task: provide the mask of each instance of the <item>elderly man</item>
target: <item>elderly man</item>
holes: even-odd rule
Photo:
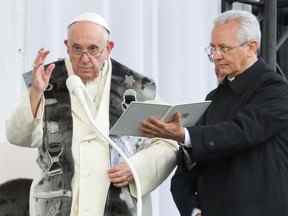
[[[38,162],[42,172],[41,176],[33,182],[30,195],[30,216],[47,215],[80,216],[121,215],[135,215],[135,189],[131,172],[127,165],[122,161],[118,154],[102,136],[109,136],[109,129],[115,122],[130,102],[136,99],[142,101],[155,99],[155,85],[153,81],[139,74],[110,58],[113,43],[109,38],[110,30],[108,25],[102,17],[93,13],[84,13],[73,20],[68,27],[68,37],[65,43],[69,58],[54,63],[44,67],[44,62],[50,51],[40,49],[35,60],[33,71],[24,75],[25,80],[29,90],[16,110],[6,122],[8,140],[13,144],[38,148],[39,152]],[[130,157],[131,162],[139,175],[144,203],[143,215],[152,216],[151,208],[147,194],[161,183],[168,175],[176,164],[176,146],[173,141],[127,137],[112,137]],[[91,124],[90,117],[96,122],[98,128],[103,134],[96,132]],[[74,94],[75,89],[83,95]],[[83,100],[86,105],[86,111],[83,105]],[[166,158],[160,162],[159,158]],[[149,144],[149,148],[144,147]]]
[[[182,155],[177,172],[173,178],[171,189],[176,203],[182,215],[186,216],[199,215],[199,208],[204,216],[255,216],[288,215],[288,153],[288,88],[287,83],[279,74],[269,69],[262,59],[257,57],[257,50],[260,45],[261,34],[259,24],[255,16],[248,12],[231,10],[223,13],[215,21],[211,36],[211,43],[207,50],[210,58],[214,64],[217,71],[222,74],[225,78],[217,88],[208,94],[207,99],[213,101],[196,126],[185,129],[181,127],[181,117],[179,112],[171,122],[162,122],[155,118],[147,118],[140,127],[144,135],[151,137],[163,137],[173,139],[183,144]]]

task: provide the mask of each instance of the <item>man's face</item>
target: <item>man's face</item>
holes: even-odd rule
[[[93,80],[98,77],[100,71],[105,61],[110,54],[113,47],[113,43],[108,40],[108,34],[103,27],[94,23],[90,22],[78,22],[69,27],[68,38],[65,42],[67,49],[68,54],[71,60],[72,66],[75,74],[81,78],[83,82]]]
[[[256,57],[257,44],[253,42],[252,47],[249,41],[241,44],[238,39],[237,36],[238,27],[239,25],[237,21],[231,21],[224,24],[216,25],[212,31],[211,42],[210,46],[214,49],[213,56],[213,61],[215,65],[215,71],[220,74],[222,78],[226,76],[234,76],[246,70],[252,58]]]

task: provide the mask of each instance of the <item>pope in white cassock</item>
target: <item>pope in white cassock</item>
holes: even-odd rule
[[[109,129],[119,117],[123,111],[132,100],[146,101],[155,99],[155,85],[152,80],[133,71],[110,57],[113,43],[110,39],[110,28],[102,17],[93,13],[84,13],[76,18],[69,24],[67,38],[65,42],[69,58],[55,62],[45,67],[44,63],[49,51],[40,49],[35,60],[32,72],[24,74],[24,79],[28,88],[25,92],[21,102],[6,122],[7,137],[10,143],[22,146],[39,148],[39,156],[37,161],[42,171],[41,176],[33,181],[30,196],[30,216],[99,216],[103,215],[112,216],[124,216],[135,215],[136,202],[135,198],[136,190],[130,169],[117,153],[102,136],[94,130],[80,100],[85,101],[99,130],[103,132],[105,136],[109,136]],[[161,139],[146,139],[138,137],[119,137],[111,137],[128,155],[139,176],[143,198],[143,216],[152,216],[149,193],[163,181],[175,167],[177,146],[173,141]],[[84,97],[82,98],[70,92],[76,86]],[[132,95],[126,94],[133,91]]]

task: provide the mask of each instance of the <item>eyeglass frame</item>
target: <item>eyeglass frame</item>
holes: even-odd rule
[[[216,51],[220,52],[221,55],[227,55],[228,53],[236,48],[242,47],[248,44],[251,41],[246,41],[244,42],[239,45],[231,47],[227,46],[222,46],[221,48],[221,46],[217,48],[210,45],[204,49],[206,50],[205,51],[210,61],[210,62],[214,62],[213,55],[213,53],[218,52]],[[213,51],[210,50],[213,49]]]
[[[71,52],[72,50],[71,54],[80,58],[81,56],[82,58],[83,54],[88,54],[96,58],[100,57],[102,55],[106,48],[107,44],[107,42],[104,47],[101,49],[96,45],[91,45],[87,48],[86,49],[80,48],[81,46],[77,44],[75,44],[71,45]],[[94,46],[94,48],[99,48],[99,49],[96,53],[92,54],[94,53],[91,51],[92,48],[90,48],[90,52],[89,49],[89,47],[92,47]],[[76,51],[75,49],[78,49],[74,46],[79,46],[79,50]]]

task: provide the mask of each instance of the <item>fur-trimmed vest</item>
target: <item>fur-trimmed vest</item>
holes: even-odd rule
[[[72,200],[72,192],[71,183],[74,172],[74,164],[72,154],[72,131],[73,129],[70,97],[66,85],[67,73],[64,61],[61,60],[54,63],[56,65],[48,86],[44,93],[45,97],[44,119],[43,138],[43,143],[39,150],[38,163],[43,172],[42,178],[38,185],[35,185],[33,197],[36,198],[34,207],[37,216],[70,216]],[[155,99],[155,84],[152,80],[141,75],[112,59],[112,73],[110,93],[110,105],[109,109],[110,127],[115,123],[129,103],[134,100],[142,101]],[[133,208],[134,206],[124,201],[120,198],[120,193],[126,190],[116,188],[111,185],[109,190],[104,214],[108,216],[126,216],[133,215]],[[145,143],[145,139],[137,138],[130,138],[129,143],[131,147],[131,141],[135,144],[133,152],[136,152],[141,143]],[[125,140],[120,137],[112,137],[115,141],[121,145],[124,151],[132,153],[126,147]],[[112,164],[119,162],[118,154],[114,150],[110,148]],[[27,86],[31,86],[31,71],[23,75]],[[134,199],[130,197],[130,201]]]

